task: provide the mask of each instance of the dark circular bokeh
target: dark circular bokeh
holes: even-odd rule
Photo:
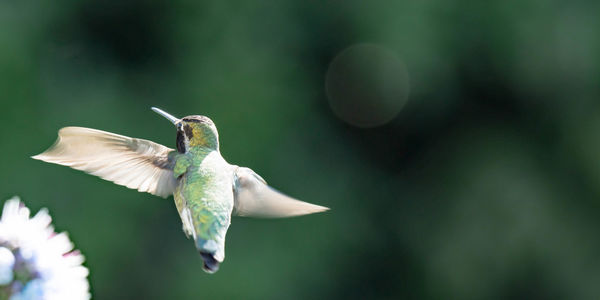
[[[394,118],[406,103],[409,89],[409,83],[407,69],[400,59],[392,51],[378,45],[366,44],[360,44],[349,47],[336,56],[330,64],[326,77],[326,89],[331,108],[339,118],[352,125],[360,127],[374,127],[385,124]]]

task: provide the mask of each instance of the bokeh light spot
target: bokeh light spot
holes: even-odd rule
[[[345,49],[333,59],[327,72],[325,86],[330,105],[334,113],[342,120],[352,125],[365,128],[383,125],[396,117],[408,99],[409,85],[409,79],[407,68],[394,52],[381,46],[370,44],[358,44]]]

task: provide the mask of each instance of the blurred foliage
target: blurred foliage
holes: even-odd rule
[[[252,1],[248,2],[136,0],[120,1],[28,1],[0,0],[0,95],[2,110],[0,121],[0,194],[4,200],[17,193],[35,211],[48,206],[58,230],[66,230],[87,259],[95,299],[333,299],[337,298],[490,299],[591,299],[600,294],[600,199],[600,22],[598,1],[342,1]],[[206,275],[192,242],[186,239],[172,201],[137,192],[61,166],[51,165],[29,159],[53,143],[59,128],[70,125],[84,126],[151,140],[174,147],[175,131],[169,123],[148,109],[156,105],[177,116],[203,114],[211,117],[219,128],[223,156],[232,163],[252,167],[276,188],[301,199],[333,208],[328,213],[290,219],[270,220],[234,218],[228,234],[227,258],[218,274]],[[343,123],[331,111],[324,88],[325,73],[335,55],[357,43],[372,43],[393,51],[407,67],[410,80],[409,102],[392,122],[373,129],[359,129]]]

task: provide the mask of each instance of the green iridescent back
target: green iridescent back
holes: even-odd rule
[[[216,136],[211,136],[211,129],[207,124],[199,123],[187,123],[184,128],[185,140],[185,151],[175,154],[174,176],[178,178],[179,182],[174,194],[174,200],[183,222],[185,232],[195,239],[198,250],[202,252],[214,253],[217,260],[222,260],[224,256],[225,235],[230,224],[230,220],[234,202],[232,189],[233,185],[233,167],[224,160],[218,150],[218,141]]]

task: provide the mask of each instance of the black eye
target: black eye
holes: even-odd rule
[[[176,146],[179,153],[185,153],[186,149],[185,148],[185,139],[184,135],[182,131],[178,131],[177,133],[176,142]]]
[[[192,139],[194,135],[192,127],[188,125],[185,125],[183,129],[186,136],[187,136],[188,140],[190,140]]]

